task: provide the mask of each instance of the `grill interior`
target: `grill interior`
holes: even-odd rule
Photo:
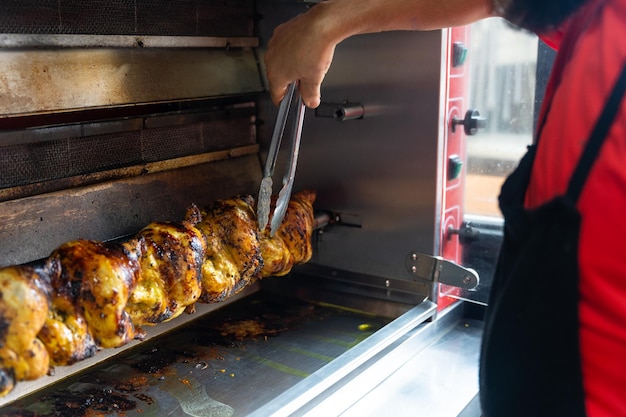
[[[93,0],[77,1],[63,0],[37,0],[33,1],[13,0],[2,0],[0,4],[0,33],[120,35],[198,36],[252,36],[254,24],[254,2],[250,0],[208,0],[203,1],[169,0],[113,0],[109,1]]]
[[[33,142],[8,145],[0,148],[0,189],[30,185],[143,164],[250,145],[256,143],[255,108],[253,102],[234,109],[222,109],[184,114],[175,114],[114,121],[66,126],[62,128],[42,128],[31,132],[27,139],[22,131],[5,132],[0,137],[9,143],[24,140]],[[49,191],[57,187],[53,184],[39,186],[39,191]],[[119,130],[112,132],[95,134],[107,130]],[[34,141],[40,137],[46,140]]]
[[[190,204],[205,205],[216,199],[253,192],[261,172],[257,139],[257,101],[264,88],[255,50],[255,4],[254,0],[202,1],[89,0],[81,2],[61,0],[0,0],[0,189],[0,241],[13,243],[0,246],[0,266],[31,261],[47,256],[61,242],[81,238],[108,240],[136,232],[150,222],[160,220],[179,221]]]
[[[237,149],[256,144],[256,95],[262,91],[261,78],[252,48],[258,41],[254,37],[256,16],[254,0],[202,1],[89,0],[81,2],[61,0],[0,0],[0,165],[0,201],[4,201],[143,174],[149,171],[144,165],[170,160],[167,170],[225,158],[206,154]],[[134,36],[153,36],[161,39],[154,48],[146,46]],[[201,44],[188,40],[195,37],[204,39]],[[199,159],[178,161],[196,155]],[[124,40],[110,42],[111,37]]]

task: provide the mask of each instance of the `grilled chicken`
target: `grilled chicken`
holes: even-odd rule
[[[52,300],[55,306],[50,309],[44,325],[39,334],[38,337],[44,345],[49,354],[51,365],[69,365],[92,356],[96,353],[97,347],[92,337],[82,314],[80,314],[75,306],[67,298],[54,296]]]
[[[35,337],[45,322],[48,312],[49,283],[32,268],[27,266],[10,266],[0,269],[0,395],[4,395],[12,390],[17,381],[36,379],[46,374],[49,368],[49,358],[48,353],[40,340]]]
[[[169,320],[192,308],[196,301],[207,303],[218,302],[236,294],[256,279],[273,275],[285,275],[297,264],[307,262],[312,255],[311,238],[314,220],[313,213],[314,191],[303,191],[292,196],[283,222],[274,237],[270,237],[268,228],[260,234],[253,206],[254,199],[249,196],[218,200],[201,211],[193,205],[187,212],[184,221],[179,223],[163,222],[149,224],[133,238],[121,243],[106,243],[88,240],[76,240],[61,245],[39,267],[13,266],[0,269],[0,396],[7,395],[17,381],[35,379],[47,373],[50,365],[68,365],[92,356],[101,348],[119,347],[142,335],[139,327]]]
[[[129,314],[125,310],[129,298],[136,286],[139,276],[139,259],[141,255],[141,242],[137,239],[132,239],[121,244],[117,245],[87,240],[80,240],[68,242],[60,246],[51,256],[59,258],[61,265],[60,288],[55,288],[63,297],[67,297],[83,314],[91,334],[97,345],[106,348],[122,346],[135,337],[136,333]]]
[[[50,355],[50,365],[69,365],[90,357],[96,353],[98,349],[87,326],[84,316],[80,313],[78,308],[73,304],[69,298],[56,294],[51,298],[52,304],[44,325],[39,333],[38,337],[42,342]]]
[[[294,264],[294,257],[288,249],[283,239],[276,235],[274,237],[270,237],[268,229],[260,238],[260,245],[263,261],[263,266],[261,270],[261,277],[278,276],[282,276],[288,274],[291,270]]]
[[[264,265],[260,275],[264,277],[285,275],[290,272],[294,264],[300,264],[309,261],[312,255],[312,243],[311,239],[314,225],[314,218],[313,203],[316,197],[315,190],[305,190],[292,195],[290,200],[282,223],[272,238],[270,234],[270,226],[263,231],[260,242]]]
[[[204,260],[206,249],[206,242],[202,233],[188,222],[176,223],[164,222],[160,223],[151,223],[135,236],[144,243],[140,260],[140,275],[137,285],[131,295],[126,310],[130,315],[134,326],[150,325],[169,320],[180,315],[187,307],[193,305],[201,295],[201,266]],[[194,207],[188,211],[188,218],[196,218],[198,209]]]
[[[215,202],[201,211],[201,220],[194,226],[204,234],[207,244],[207,250],[202,266],[202,294],[199,301],[205,303],[218,302],[241,291],[245,286],[257,277],[263,264],[259,242],[258,224],[253,207],[253,197],[247,196],[221,200]]]
[[[72,286],[62,280],[61,269],[61,262],[58,255],[54,254],[46,260],[46,270],[50,280],[51,289],[49,298],[50,306],[44,325],[38,335],[50,355],[50,365],[69,365],[92,356],[96,353],[97,347],[92,337],[82,312],[76,303],[78,289],[77,285]]]
[[[304,190],[293,195],[289,202],[284,220],[275,234],[282,238],[291,254],[294,256],[294,264],[300,264],[308,262],[312,256],[313,251],[311,239],[315,220],[313,206],[316,196],[315,190]]]

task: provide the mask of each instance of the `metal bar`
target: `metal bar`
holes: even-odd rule
[[[258,37],[211,37],[189,36],[146,36],[124,35],[101,35],[37,34],[0,34],[0,47],[7,48],[95,48],[103,47],[112,48],[200,48],[258,47],[259,43]]]
[[[110,120],[37,127],[37,128],[0,131],[0,147],[48,141],[73,137],[81,137],[131,131],[196,123],[208,121],[225,120],[255,116],[255,110],[254,103],[250,102],[232,106],[224,106],[214,109],[186,112],[173,112],[161,114]]]

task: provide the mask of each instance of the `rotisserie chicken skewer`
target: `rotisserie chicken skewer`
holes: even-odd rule
[[[268,227],[260,232],[251,197],[238,197],[217,201],[201,210],[194,206],[188,209],[184,221],[151,223],[130,239],[120,242],[100,242],[89,240],[78,240],[65,243],[39,264],[0,267],[0,327],[5,330],[0,333],[0,397],[9,393],[19,381],[36,379],[48,373],[51,366],[69,365],[92,356],[100,349],[123,346],[134,338],[142,338],[141,326],[153,325],[170,320],[185,311],[193,311],[194,302],[213,303],[232,297],[252,282],[263,277],[287,274],[295,264],[307,262],[312,254],[311,239],[314,223],[313,206],[315,194],[312,190],[293,194],[281,226],[273,237]]]

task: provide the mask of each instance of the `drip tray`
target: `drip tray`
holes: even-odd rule
[[[2,416],[136,416],[244,416],[270,401],[359,343],[391,321],[391,319],[263,292],[258,292],[161,336],[153,339],[32,395],[23,398],[0,410]]]

